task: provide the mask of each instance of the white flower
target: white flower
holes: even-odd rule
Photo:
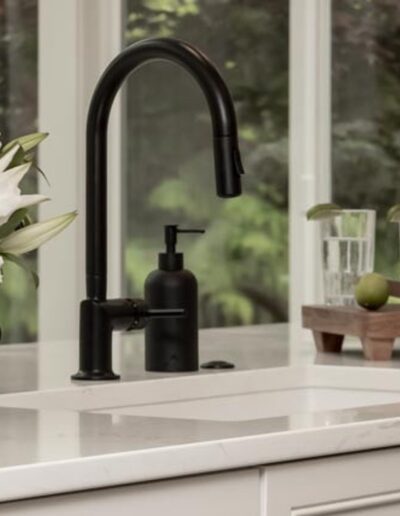
[[[22,195],[18,185],[22,179],[31,167],[31,162],[5,170],[10,164],[19,147],[15,144],[5,155],[0,158],[0,225],[6,223],[11,215],[18,209],[37,204],[49,199],[46,196],[37,194],[31,195]]]
[[[16,231],[15,231],[0,241],[0,253],[10,254],[18,256],[34,250],[55,236],[68,226],[75,218],[77,214],[75,211],[54,217],[45,221],[32,224]]]

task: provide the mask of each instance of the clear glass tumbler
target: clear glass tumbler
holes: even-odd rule
[[[374,266],[375,238],[375,222],[376,216],[374,210],[343,210],[340,215],[322,221],[321,226],[323,269],[323,286],[325,303],[333,305],[355,305],[354,292],[354,287],[360,276],[366,273],[373,272]]]

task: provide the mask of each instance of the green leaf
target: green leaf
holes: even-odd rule
[[[25,217],[23,219],[19,225],[17,229],[18,229],[29,226],[29,225],[33,224],[33,221],[29,213],[27,213]]]
[[[342,208],[336,204],[330,203],[323,204],[319,204],[312,207],[308,210],[306,214],[307,220],[318,220],[335,217],[341,214]]]
[[[33,133],[19,137],[9,142],[2,148],[1,153],[2,154],[6,152],[13,146],[16,144],[20,145],[25,153],[34,148],[38,146],[48,135],[48,133],[36,132],[38,133]]]
[[[25,158],[25,154],[22,147],[21,146],[17,144],[15,145],[18,145],[18,149],[15,154],[8,168],[8,169],[30,162]]]
[[[30,275],[33,282],[35,286],[35,288],[38,288],[39,284],[39,278],[36,272],[34,271],[30,268],[22,257],[7,253],[2,253],[1,256],[5,259],[3,260],[8,261],[13,263],[21,268],[29,275]]]
[[[13,213],[10,217],[8,221],[4,224],[0,226],[0,239],[2,239],[9,235],[22,223],[27,219],[28,215],[28,210],[25,208],[21,208]]]
[[[400,204],[396,204],[389,209],[387,215],[387,221],[390,222],[399,222],[400,220]]]
[[[16,144],[16,145],[12,146],[7,152],[1,152],[0,155],[0,172],[3,172],[9,168],[16,154],[19,152],[20,146]]]

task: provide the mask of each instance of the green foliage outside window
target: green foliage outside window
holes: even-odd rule
[[[127,190],[128,224],[126,267],[132,293],[140,294],[145,276],[156,264],[156,257],[163,244],[162,224],[177,223],[187,227],[206,227],[206,235],[180,238],[180,246],[185,250],[186,264],[198,277],[200,289],[200,317],[203,326],[218,326],[287,320],[288,264],[288,137],[288,3],[276,0],[237,1],[175,0],[132,0],[128,2],[127,44],[146,37],[163,36],[177,37],[195,44],[215,62],[225,79],[234,98],[239,121],[241,148],[245,165],[244,194],[239,198],[226,201],[215,197],[213,170],[211,124],[203,97],[186,73],[170,64],[153,63],[136,74],[128,86]]]
[[[388,208],[400,201],[400,16],[400,3],[395,0],[370,1],[366,0],[333,0],[332,5],[332,165],[334,201],[345,207],[377,209],[376,270],[398,280],[400,272],[399,247],[399,230],[397,224],[388,224],[384,218]]]

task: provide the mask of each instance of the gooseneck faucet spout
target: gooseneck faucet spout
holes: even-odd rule
[[[191,74],[200,86],[207,100],[213,127],[215,174],[217,195],[226,198],[238,196],[241,192],[240,176],[243,172],[238,145],[236,118],[232,99],[225,83],[212,63],[197,49],[185,42],[169,38],[154,38],[141,41],[128,47],[111,62],[99,80],[90,103],[87,122],[86,177],[86,268],[87,298],[81,305],[80,352],[80,368],[74,379],[104,380],[117,378],[111,368],[111,338],[113,329],[131,329],[142,327],[147,317],[173,316],[178,317],[182,315],[179,311],[171,311],[167,314],[155,313],[140,300],[106,300],[107,272],[107,131],[110,112],[114,99],[124,80],[128,75],[146,63],[156,60],[170,61],[183,67]]]
[[[207,99],[213,126],[215,167],[217,194],[222,197],[233,197],[241,194],[240,177],[242,169],[237,139],[237,128],[234,107],[227,87],[216,69],[204,55],[192,46],[184,42],[166,38],[158,38],[145,40],[132,45],[116,57],[106,69],[97,86],[91,101],[87,124],[87,213],[86,229],[87,241],[87,285],[88,297],[101,300],[105,299],[106,294],[107,218],[106,208],[107,176],[107,129],[109,116],[113,101],[124,79],[141,65],[153,60],[167,60],[181,65],[197,80]]]

